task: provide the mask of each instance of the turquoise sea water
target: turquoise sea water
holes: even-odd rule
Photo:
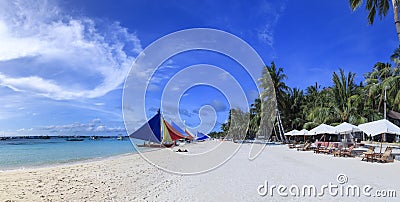
[[[101,157],[106,157],[119,154],[136,152],[132,144],[128,138],[122,140],[118,140],[115,138],[102,138],[98,140],[91,140],[85,137],[83,141],[68,141],[64,138],[52,138],[50,139],[12,139],[0,141],[0,170],[16,169],[30,167],[41,166],[53,164],[64,163]]]

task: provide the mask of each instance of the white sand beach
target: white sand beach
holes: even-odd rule
[[[310,152],[302,152],[288,149],[287,145],[273,146],[267,146],[263,152],[253,161],[248,160],[251,145],[245,144],[228,162],[213,170],[202,174],[185,176],[165,172],[151,165],[136,154],[122,155],[95,161],[41,168],[7,171],[0,173],[0,201],[159,201],[316,201],[377,201],[397,201],[400,196],[400,177],[399,172],[400,162],[389,163],[385,164],[365,162],[358,158],[342,158]],[[373,188],[370,197],[361,195],[360,197],[330,196],[327,189],[323,197],[306,197],[280,196],[276,190],[273,196],[268,193],[264,196],[259,196],[258,187],[268,181],[268,185],[298,186],[313,185],[319,190],[321,186],[331,184],[340,185],[337,180],[338,174],[345,174],[348,180],[342,186],[353,185],[362,186],[369,185]],[[206,142],[187,145],[181,148],[189,149],[189,153],[206,148],[211,148],[221,142],[215,141]],[[376,190],[396,190],[396,198],[374,197]],[[156,155],[172,151],[161,150],[148,153]],[[226,142],[227,146],[235,143]]]

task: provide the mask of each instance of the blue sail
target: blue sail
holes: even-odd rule
[[[187,136],[186,132],[182,129],[176,124],[172,121],[171,120],[171,125],[179,132],[184,136],[187,137]]]
[[[134,138],[152,142],[157,143],[161,143],[161,115],[159,111],[154,117],[153,117],[146,123],[137,130],[128,136],[131,138]]]
[[[204,140],[209,138],[209,136],[204,134],[200,132],[198,132],[197,135],[197,139],[195,140]]]

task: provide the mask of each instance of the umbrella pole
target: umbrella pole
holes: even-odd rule
[[[381,141],[380,150],[380,154],[382,154],[382,147],[383,135],[385,134],[381,134]]]

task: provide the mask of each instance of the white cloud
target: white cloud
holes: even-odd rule
[[[95,131],[100,132],[106,131],[104,130],[106,129],[105,126],[101,125],[102,126],[97,126],[95,129]]]
[[[97,119],[93,119],[92,122],[93,123],[101,123],[102,122],[100,118],[95,118]]]
[[[285,10],[286,6],[285,6],[287,2],[286,1],[282,1],[280,6],[274,6],[270,3],[268,2],[264,2],[260,9],[263,16],[266,16],[267,20],[263,26],[257,29],[258,38],[262,41],[266,43],[271,47],[273,47],[274,41],[274,30],[276,25],[278,21],[281,16],[281,13]]]
[[[85,17],[77,18],[64,13],[60,8],[50,2],[43,0],[34,2],[19,0],[14,1],[0,1],[0,62],[13,61],[14,66],[24,66],[29,69],[31,64],[41,67],[42,71],[25,71],[35,73],[28,75],[19,72],[5,73],[0,70],[0,85],[5,86],[15,91],[39,95],[58,100],[100,97],[117,88],[123,83],[132,63],[135,59],[133,55],[137,55],[142,49],[138,38],[116,22],[108,25],[100,24],[93,20]],[[46,73],[58,69],[62,74],[58,80],[51,80]],[[88,82],[88,75],[98,78]],[[33,59],[28,63],[23,59],[28,57]],[[68,83],[69,79],[75,79]],[[74,83],[73,87],[69,83]]]
[[[216,112],[221,112],[226,111],[228,107],[227,107],[225,103],[219,100],[214,99],[214,100],[211,101],[210,105],[214,108]]]
[[[58,85],[52,80],[45,80],[42,78],[35,76],[17,78],[13,78],[5,76],[0,73],[0,85],[8,87],[14,91],[23,92],[33,92],[36,94],[45,96],[50,98],[57,99],[70,99],[83,96],[84,92],[75,91],[71,91],[62,87]]]
[[[40,130],[40,134],[54,133],[58,134],[83,133],[81,134],[90,133],[109,133],[118,132],[120,133],[125,132],[125,128],[121,127],[109,127],[102,123],[101,119],[96,119],[89,123],[80,123],[78,122],[70,124],[62,125],[52,125],[39,128],[32,128],[28,130],[36,132]],[[21,129],[17,132],[22,132],[27,131],[26,129]]]
[[[29,129],[23,128],[19,129],[18,128],[17,132],[28,132],[33,131],[33,128],[27,128]]]

